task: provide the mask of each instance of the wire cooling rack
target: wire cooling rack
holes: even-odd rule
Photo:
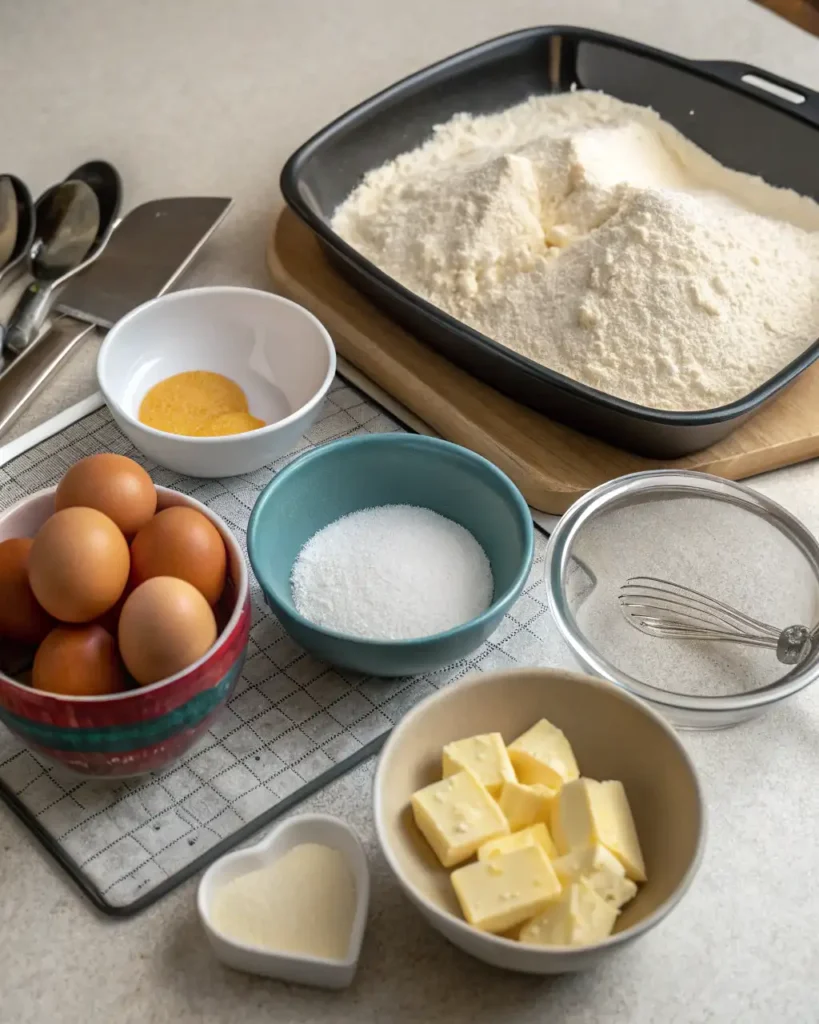
[[[54,767],[24,747],[0,724],[0,795],[102,911],[124,916],[140,911],[299,801],[375,752],[399,718],[421,698],[467,673],[538,663],[549,624],[543,575],[544,538],[536,531],[535,563],[524,593],[489,641],[469,658],[429,675],[388,681],[337,670],[312,658],[291,640],[267,608],[251,573],[252,624],[247,659],[233,697],[203,739],[175,765],[140,779],[113,782],[82,779]],[[87,455],[108,451],[130,456],[145,466],[156,483],[179,490],[203,502],[228,523],[244,549],[247,520],[259,493],[275,473],[305,450],[342,437],[403,430],[399,422],[365,394],[339,377],[330,391],[319,419],[291,453],[256,472],[217,481],[188,478],[150,463],[122,435],[105,407],[84,415],[0,465],[0,509],[41,488],[55,484],[70,465]]]

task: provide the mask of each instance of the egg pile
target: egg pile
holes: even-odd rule
[[[208,518],[193,508],[174,505],[157,512],[157,493],[149,474],[133,460],[114,454],[98,454],[78,462],[65,475],[56,489],[55,510],[33,537],[0,541],[0,645],[34,655],[28,680],[35,689],[72,696],[100,696],[155,682],[180,672],[203,656],[218,638],[215,609],[226,587],[227,558],[223,537]]]

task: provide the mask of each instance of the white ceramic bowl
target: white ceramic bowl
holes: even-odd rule
[[[314,814],[294,817],[277,826],[258,844],[229,854],[216,861],[207,871],[200,882],[197,901],[199,916],[213,950],[224,963],[236,969],[300,984],[336,989],[348,986],[356,971],[365,928],[369,902],[369,872],[365,852],[355,832],[341,820],[327,815]],[[211,909],[215,892],[234,879],[273,863],[294,847],[304,843],[316,843],[332,847],[341,853],[352,873],[356,890],[356,909],[346,956],[340,960],[302,955],[282,954],[234,940],[218,930],[212,920]]]
[[[264,291],[238,287],[218,286],[179,291],[148,302],[121,319],[108,334],[99,353],[97,371],[100,388],[118,426],[140,451],[160,465],[193,477],[226,477],[257,470],[290,450],[315,419],[336,372],[336,355],[329,333],[311,313],[291,301]],[[138,422],[138,410],[145,393],[157,383],[180,372],[202,370],[222,373],[244,388],[251,413],[268,424],[257,430],[237,435],[197,438],[163,432]]]
[[[705,829],[703,798],[694,766],[677,736],[658,714],[622,689],[601,680],[561,670],[525,669],[476,675],[437,691],[413,708],[393,730],[380,757],[374,783],[374,822],[381,849],[401,888],[434,929],[470,955],[500,968],[536,974],[553,974],[589,969],[658,925],[683,898],[697,871],[704,849]],[[450,872],[442,867],[413,822],[410,794],[441,777],[441,750],[446,743],[472,735],[497,731],[509,742],[544,716],[566,732],[583,774],[596,779],[620,779],[626,788],[646,862],[648,880],[618,917],[613,934],[601,942],[581,947],[537,947],[479,931],[464,921],[451,885]]]

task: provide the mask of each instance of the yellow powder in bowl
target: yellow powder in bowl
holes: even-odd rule
[[[246,432],[257,429],[265,425],[264,421],[247,412],[237,411],[223,413],[214,417],[209,421],[207,435],[212,436],[221,436]]]
[[[218,436],[247,432],[265,425],[264,421],[250,414],[247,399],[242,389],[233,381],[218,373],[207,371],[188,371],[167,378],[152,387],[144,397],[140,405],[138,418],[143,424],[165,432],[197,437]]]

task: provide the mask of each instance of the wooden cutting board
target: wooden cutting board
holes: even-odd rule
[[[756,2],[808,32],[819,36],[819,0],[756,0]]]
[[[640,457],[581,434],[519,404],[461,370],[394,323],[336,273],[324,257],[311,232],[288,210],[282,212],[275,225],[267,250],[268,266],[277,289],[313,312],[330,331],[339,353],[444,437],[480,453],[504,470],[519,486],[531,506],[546,513],[561,514],[583,493],[603,482],[633,471],[664,467],[695,469],[731,479],[740,479],[819,456],[819,364],[804,373],[788,391],[726,439],[700,453],[667,462]]]

